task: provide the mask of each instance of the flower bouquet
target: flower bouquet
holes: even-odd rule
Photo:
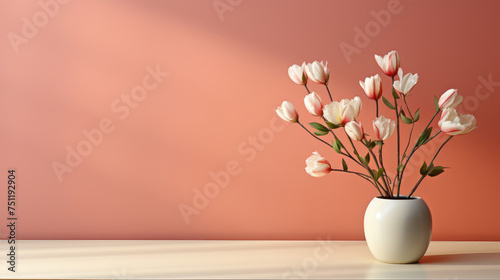
[[[342,155],[341,168],[333,168],[328,160],[315,151],[306,161],[306,172],[315,177],[322,177],[333,171],[349,173],[369,182],[381,195],[372,199],[366,210],[364,220],[364,232],[368,246],[374,257],[381,261],[391,263],[415,263],[425,254],[430,242],[432,231],[432,220],[430,210],[422,198],[412,196],[425,177],[435,177],[444,172],[445,167],[434,164],[435,159],[445,144],[456,135],[465,134],[476,128],[476,121],[473,115],[463,115],[455,110],[464,98],[458,94],[456,89],[447,90],[440,98],[434,97],[435,112],[417,138],[414,134],[415,123],[421,119],[419,109],[412,111],[407,100],[418,81],[418,75],[409,73],[405,75],[400,67],[400,59],[397,51],[392,51],[383,57],[375,55],[375,59],[385,75],[391,77],[391,98],[382,97],[382,79],[378,74],[358,82],[368,98],[374,100],[376,109],[375,118],[372,122],[374,132],[371,136],[366,133],[362,124],[357,119],[362,107],[361,98],[356,96],[352,100],[344,99],[335,102],[328,87],[330,76],[328,63],[318,62],[291,66],[287,72],[294,83],[304,86],[308,93],[304,99],[305,107],[310,114],[321,119],[323,123],[313,122],[308,123],[315,131],[311,132],[300,122],[298,113],[290,102],[286,101],[275,111],[285,121],[298,124],[312,136],[338,153]],[[416,151],[437,137],[441,133],[447,134],[448,138],[442,143],[428,164],[425,160],[420,167],[420,177],[407,196],[399,194],[408,165]],[[395,172],[391,173],[385,167],[383,154],[386,140],[396,132],[397,139]],[[307,85],[309,80],[325,86],[331,103],[325,105],[317,93],[309,91]],[[379,103],[380,97],[391,112],[394,120],[379,114]],[[408,140],[402,143],[400,130],[403,125],[409,126]],[[432,122],[441,111],[441,117],[438,123],[439,130],[433,134]],[[351,164],[359,166],[357,170],[350,169],[345,159]],[[346,134],[347,144],[339,138],[342,133]],[[327,142],[323,137],[331,134],[332,140]],[[360,143],[356,148],[355,141]]]
[[[367,97],[375,102],[376,110],[376,117],[373,121],[373,133],[371,137],[366,133],[361,122],[357,121],[362,105],[361,97],[356,96],[353,100],[345,99],[334,101],[329,88],[330,71],[327,63],[320,62],[306,63],[289,67],[288,73],[292,81],[305,87],[308,93],[304,99],[305,106],[308,112],[314,116],[321,118],[324,124],[313,122],[308,123],[315,131],[311,132],[299,120],[299,116],[293,105],[286,100],[276,110],[277,114],[285,121],[298,124],[315,138],[360,167],[364,172],[353,171],[349,168],[346,159],[342,158],[342,168],[332,168],[328,160],[315,152],[306,160],[306,172],[315,177],[322,177],[333,171],[353,174],[369,182],[377,190],[381,197],[390,198],[403,198],[400,193],[405,171],[410,161],[417,150],[431,141],[442,132],[449,136],[439,148],[429,163],[423,162],[420,169],[421,177],[415,184],[406,198],[410,198],[418,187],[424,178],[436,176],[444,172],[445,167],[434,165],[434,161],[443,147],[453,136],[468,133],[476,127],[476,121],[473,115],[463,115],[454,109],[462,102],[463,97],[457,94],[457,89],[451,89],[442,94],[439,100],[435,97],[435,113],[413,143],[412,140],[415,123],[421,119],[419,109],[413,112],[410,108],[407,99],[418,80],[418,75],[409,73],[405,75],[400,67],[400,59],[397,51],[392,51],[384,56],[375,55],[375,59],[385,75],[391,77],[392,83],[391,95],[393,102],[382,96],[382,78],[377,74],[367,78],[359,83]],[[396,131],[397,140],[397,162],[394,177],[390,177],[384,164],[383,152],[386,140]],[[324,105],[320,96],[314,92],[310,92],[307,86],[309,81],[325,85],[331,103]],[[394,120],[379,114],[379,101],[381,97],[383,102],[392,113]],[[407,140],[403,146],[401,135],[401,122],[409,126],[410,132]],[[439,130],[433,134],[432,122],[441,111],[441,117],[438,123]],[[343,131],[347,136],[347,145],[338,137]],[[330,134],[334,137],[332,142],[325,141],[322,137]],[[359,150],[353,141],[361,143],[365,151]],[[398,80],[394,80],[397,74]]]

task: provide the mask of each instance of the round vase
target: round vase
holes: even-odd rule
[[[369,248],[372,254],[377,260],[388,263],[411,263],[418,262],[424,255],[430,243],[432,231],[432,220],[430,210],[422,198],[412,196],[409,200],[406,195],[399,198],[390,198],[376,197],[371,201],[366,210],[364,220],[364,231],[366,240]]]

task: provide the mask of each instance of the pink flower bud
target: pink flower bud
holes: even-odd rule
[[[380,116],[373,121],[373,128],[375,132],[375,135],[378,140],[385,140],[393,134],[395,127],[395,122],[392,120],[388,119],[383,116]]]
[[[308,80],[307,75],[305,71],[305,62],[300,66],[296,64],[295,64],[288,68],[288,74],[291,80],[297,84],[302,85],[306,85]]]
[[[291,123],[294,123],[298,121],[298,114],[295,109],[291,102],[285,101],[283,101],[282,105],[277,108],[276,111],[279,116],[284,120]]]
[[[363,140],[364,138],[364,130],[361,124],[355,121],[351,121],[347,123],[344,128],[349,137],[354,140],[359,141]]]
[[[386,76],[394,77],[397,73],[400,66],[400,60],[399,55],[396,51],[392,51],[383,57],[376,55],[375,56],[376,61]]]
[[[310,157],[306,159],[306,167],[305,169],[308,174],[314,177],[321,177],[327,175],[331,170],[331,166],[327,160],[321,156],[316,152],[313,152],[313,153]]]
[[[323,63],[323,61],[319,62],[317,61],[312,62],[314,63],[309,63],[305,66],[305,70],[307,74],[308,78],[310,78],[313,82],[327,85],[329,81],[330,70],[328,68],[328,62]]]
[[[323,110],[324,116],[326,120],[337,125],[344,125],[349,122],[356,119],[359,115],[362,104],[360,98],[356,96],[353,100],[344,99],[339,102],[335,101],[329,104],[324,106]]]
[[[418,74],[414,74],[408,73],[405,75],[403,75],[403,71],[400,67],[398,71],[399,80],[394,82],[394,90],[400,94],[408,95],[414,86],[417,84],[418,80]]]
[[[375,76],[367,77],[364,82],[360,81],[359,82],[360,85],[363,89],[365,93],[370,99],[377,100],[382,96],[382,81],[379,75],[377,73]]]
[[[456,135],[465,134],[470,132],[476,128],[476,120],[474,116],[469,114],[470,115],[464,115],[458,112],[453,108],[447,108],[443,110],[440,121],[438,122],[439,128],[440,126],[441,131],[449,135]]]
[[[316,116],[322,116],[323,114],[323,107],[321,99],[315,92],[313,92],[308,95],[305,96],[304,101],[306,109],[313,115]]]
[[[458,96],[457,89],[448,89],[440,98],[438,104],[440,109],[443,110],[447,108],[454,108],[458,105],[463,101],[463,97],[459,95]]]

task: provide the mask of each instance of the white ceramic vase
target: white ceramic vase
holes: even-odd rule
[[[400,196],[401,198],[395,199],[376,197],[371,201],[366,210],[364,220],[364,229],[366,241],[371,252],[376,259],[383,262],[392,263],[413,263],[419,261],[424,255],[429,245],[432,231],[432,220],[430,211],[424,200],[419,197],[413,197],[409,199],[405,196]]]

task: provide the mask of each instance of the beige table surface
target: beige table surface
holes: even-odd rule
[[[73,240],[42,241],[28,240],[17,240],[16,263],[16,273],[7,270],[6,255],[7,243],[4,239],[1,251],[0,279],[185,279],[382,279],[500,279],[500,242],[463,242],[433,241],[423,259],[417,264],[386,264],[373,260],[365,241],[173,241],[95,240],[91,241]]]

